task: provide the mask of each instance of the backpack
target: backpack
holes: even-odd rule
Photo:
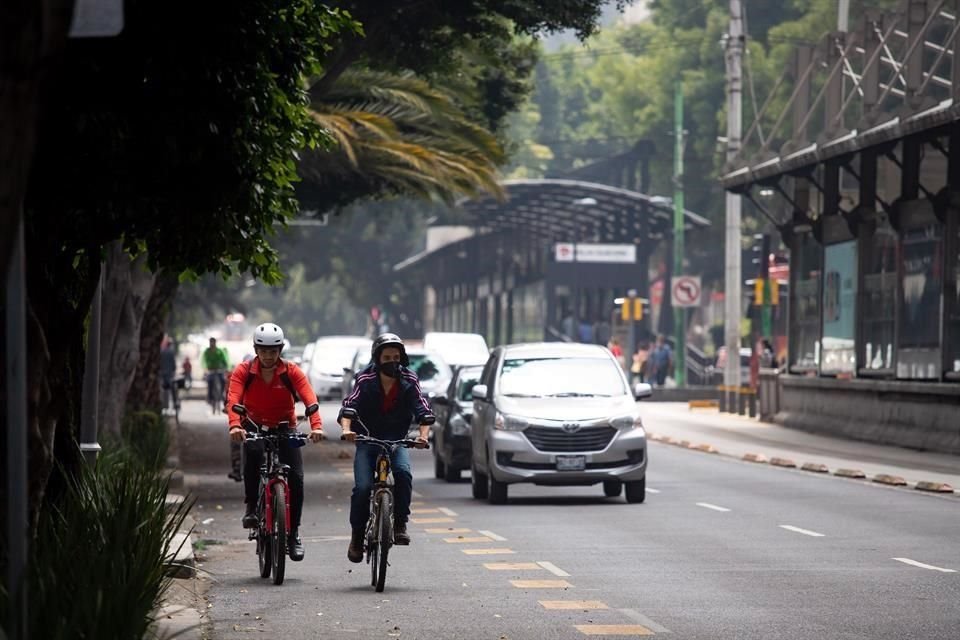
[[[300,400],[295,390],[288,372],[286,371],[280,374],[279,373],[281,381],[291,394],[295,403],[300,401]],[[244,384],[244,394],[249,387],[253,382],[257,376],[248,367],[247,374]]]

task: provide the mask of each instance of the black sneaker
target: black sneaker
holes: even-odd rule
[[[232,472],[228,473],[228,478],[229,478],[237,482],[238,482],[242,481],[243,477],[241,473],[238,471],[230,471]]]
[[[298,530],[294,529],[289,535],[288,540],[288,550],[290,559],[294,561],[302,561],[304,557],[304,550],[301,539],[298,534]]]
[[[407,532],[406,522],[395,521],[394,526],[394,543],[397,545],[409,545],[411,540],[409,535]]]
[[[252,529],[258,527],[258,519],[255,510],[255,505],[247,504],[245,513],[242,519],[243,528]]]
[[[354,563],[359,563],[363,560],[364,546],[364,530],[353,530],[347,553],[348,560]]]

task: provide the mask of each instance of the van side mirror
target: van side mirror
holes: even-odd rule
[[[486,385],[480,384],[476,384],[472,389],[472,396],[474,400],[488,401],[488,389]]]
[[[642,399],[651,397],[653,394],[653,390],[651,384],[639,382],[634,385],[633,395],[637,401]]]
[[[314,403],[308,406],[307,406],[304,413],[305,417],[308,417],[318,412],[320,407],[318,403]]]

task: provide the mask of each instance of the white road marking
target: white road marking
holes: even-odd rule
[[[780,528],[813,537],[823,537],[826,535],[824,534],[800,528],[790,525],[779,525]]]
[[[656,494],[660,493],[660,490],[650,488],[646,488],[645,491],[647,493]]]
[[[559,577],[568,577],[571,575],[564,571],[553,564],[549,562],[543,561],[537,561],[536,564],[545,569],[551,573]]]
[[[702,502],[697,502],[697,506],[721,512],[727,512],[731,511],[730,509],[708,503]]]
[[[897,557],[892,559],[912,566],[947,573],[955,573],[957,570],[951,569],[943,568],[923,563],[906,558]]]
[[[655,633],[672,633],[670,630],[656,623],[640,613],[632,609],[620,609],[619,611],[627,617],[649,629]]]
[[[458,514],[454,511],[448,508],[443,507],[439,507],[437,510],[442,513],[443,513],[448,516],[453,517],[457,516]]]
[[[411,495],[416,498],[422,498],[425,496],[424,495],[413,489]]]
[[[488,530],[478,530],[477,533],[485,536],[495,541],[506,541],[508,538],[503,537]]]

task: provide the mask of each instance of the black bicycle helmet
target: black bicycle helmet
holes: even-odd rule
[[[371,358],[373,363],[378,364],[380,355],[383,349],[387,347],[394,347],[400,349],[401,358],[400,362],[404,367],[408,367],[410,363],[405,348],[404,344],[401,338],[395,334],[391,333],[384,333],[377,337],[373,342],[371,349]]]

